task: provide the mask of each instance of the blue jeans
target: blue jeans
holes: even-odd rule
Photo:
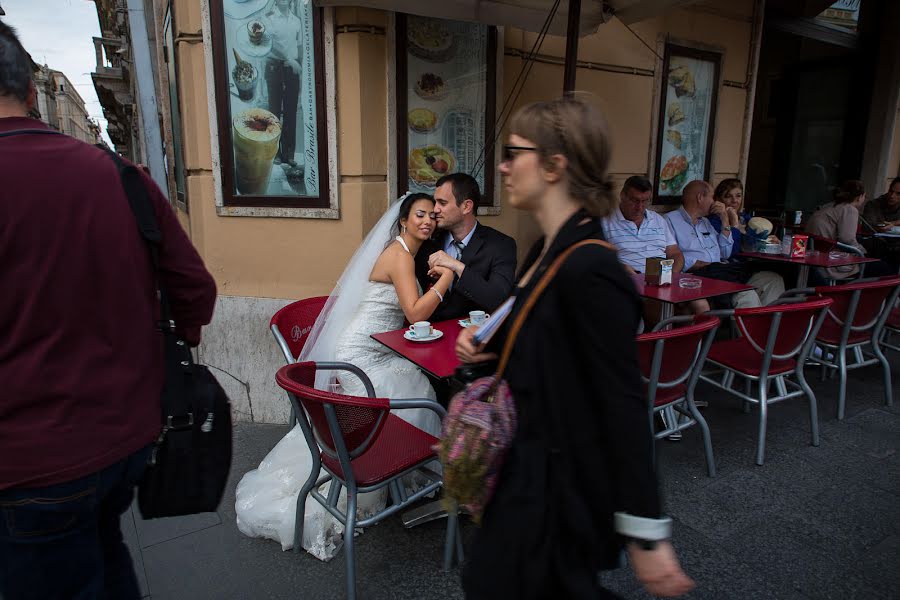
[[[40,600],[136,599],[141,597],[132,561],[120,529],[120,516],[131,506],[135,486],[143,474],[151,449],[147,447],[100,471],[73,481],[41,488],[0,490],[0,598],[7,600],[33,599]]]

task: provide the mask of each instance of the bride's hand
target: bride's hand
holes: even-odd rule
[[[462,330],[457,339],[455,348],[456,354],[460,361],[464,363],[477,363],[497,359],[497,353],[487,353],[483,352],[485,344],[476,344],[474,340],[474,335],[479,327],[469,327]]]
[[[428,275],[433,279],[439,279],[446,276],[452,278],[454,273],[448,268],[440,266],[434,266],[429,270]]]

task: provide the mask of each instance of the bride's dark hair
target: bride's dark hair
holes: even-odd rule
[[[431,195],[424,193],[410,193],[402,199],[397,220],[392,229],[392,238],[400,234],[401,230],[401,220],[408,219],[412,206],[416,201],[425,199],[431,201],[434,205],[434,199]]]

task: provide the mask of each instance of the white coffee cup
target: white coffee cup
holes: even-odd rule
[[[415,338],[419,339],[428,337],[433,334],[433,329],[429,321],[419,321],[409,326],[410,335]]]
[[[490,315],[481,310],[469,311],[469,320],[471,324],[475,325],[479,325],[485,322],[490,316]]]

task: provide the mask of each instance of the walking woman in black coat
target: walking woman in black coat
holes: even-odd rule
[[[670,543],[671,521],[661,515],[646,400],[640,380],[635,338],[642,309],[634,286],[612,250],[594,244],[574,250],[537,302],[518,335],[505,375],[516,403],[519,427],[464,568],[463,583],[467,599],[615,598],[597,582],[600,570],[617,568],[623,545],[627,550],[633,570],[649,592],[659,596],[681,595],[694,585],[682,571]],[[583,239],[603,239],[600,219],[615,210],[616,202],[607,172],[610,156],[609,140],[603,116],[584,101],[566,98],[527,106],[516,114],[500,168],[512,207],[530,212],[545,233],[528,254],[514,291],[516,302],[505,324],[510,325],[544,271],[566,248]],[[496,356],[489,351],[503,341],[495,338],[488,349],[474,345],[472,329],[465,329],[456,343],[457,354],[463,362],[479,362]]]

